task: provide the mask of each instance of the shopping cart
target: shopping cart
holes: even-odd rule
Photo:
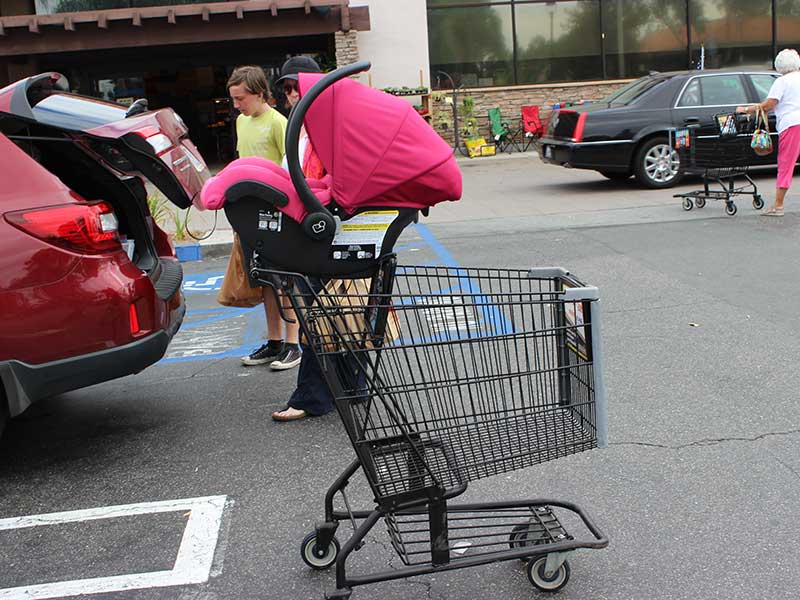
[[[472,482],[605,445],[605,417],[597,289],[585,286],[561,269],[518,270],[411,266],[397,266],[393,257],[385,257],[376,275],[349,286],[335,279],[318,291],[306,276],[255,268],[258,278],[282,287],[290,297],[304,334],[320,363],[357,458],[327,491],[324,521],[302,541],[301,557],[313,569],[337,566],[337,592],[327,598],[349,598],[353,586],[515,559],[526,559],[528,579],[541,591],[558,591],[571,576],[567,555],[578,548],[604,548],[609,541],[582,509],[571,503],[547,499],[461,504],[452,503]],[[381,519],[404,567],[383,573],[350,576],[345,561]],[[372,511],[353,511],[345,490],[351,478],[361,468],[377,503]],[[341,521],[353,523],[354,532],[342,547],[334,535]],[[334,510],[333,499],[341,493],[346,511]],[[576,538],[572,527],[582,530]]]
[[[327,147],[309,108],[317,96],[326,110],[315,113],[345,129],[348,123],[337,122],[332,97],[344,102],[355,94],[362,124],[370,95],[347,77],[368,67],[368,63],[345,67],[312,82],[300,75],[301,100],[289,118],[287,142],[291,181],[308,214],[303,218],[274,218],[273,209],[293,206],[295,189],[281,191],[253,180],[232,183],[225,191],[227,216],[244,243],[255,250],[249,274],[256,282],[281,290],[289,300],[310,350],[319,364],[356,457],[327,490],[324,503],[325,519],[301,541],[301,557],[310,568],[323,569],[336,565],[336,590],[326,598],[347,599],[355,586],[517,559],[526,560],[528,579],[541,591],[560,590],[570,578],[569,554],[577,549],[605,547],[609,541],[579,505],[551,499],[455,503],[472,482],[606,445],[599,292],[558,268],[525,270],[398,265],[392,249],[401,231],[417,218],[422,207],[412,205],[427,186],[426,198],[453,199],[461,187],[444,177],[453,161],[451,149],[442,143],[444,162],[425,166],[431,152],[418,151],[413,164],[423,175],[411,177],[407,172],[390,189],[344,211],[352,170],[334,171],[330,184],[338,200],[323,206],[303,177],[297,160],[297,137],[303,121],[322,160],[341,170],[344,157]],[[380,521],[403,567],[376,573],[351,575],[346,562]],[[354,510],[345,489],[359,470],[363,474],[375,500],[371,510]],[[387,161],[387,170],[359,168],[356,188],[363,190],[368,178],[387,181],[397,161]],[[324,212],[340,219],[335,236],[321,237],[313,226]],[[353,532],[342,545],[335,535],[342,521],[352,524]],[[389,195],[397,208],[371,206]],[[422,150],[438,148],[441,140],[430,138]],[[410,199],[401,199],[398,190],[407,190]],[[377,129],[369,143],[379,144]],[[344,509],[333,505],[340,496]]]
[[[733,217],[738,211],[733,197],[739,195],[751,195],[753,207],[759,211],[764,205],[764,201],[758,190],[757,185],[749,175],[749,165],[754,161],[755,155],[749,144],[757,122],[747,115],[732,113],[721,113],[714,116],[714,132],[703,132],[702,128],[696,125],[670,131],[670,143],[679,154],[686,173],[701,176],[704,188],[672,196],[682,199],[682,206],[687,211],[705,206],[707,200],[717,200],[725,202],[725,213]]]

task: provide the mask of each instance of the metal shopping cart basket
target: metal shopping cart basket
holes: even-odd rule
[[[524,270],[398,265],[392,248],[400,233],[425,210],[398,199],[401,188],[417,199],[422,189],[428,199],[441,191],[442,177],[428,178],[429,171],[448,174],[453,151],[437,137],[423,147],[443,147],[442,163],[424,169],[423,180],[395,186],[388,192],[398,208],[360,206],[344,211],[341,205],[348,197],[338,170],[332,174],[338,202],[323,205],[302,176],[297,160],[297,136],[309,105],[331,85],[339,101],[348,100],[348,90],[370,96],[347,77],[367,67],[358,63],[327,75],[311,85],[300,75],[301,100],[289,118],[287,152],[293,189],[251,180],[236,182],[226,188],[225,213],[244,243],[254,250],[250,278],[281,290],[289,299],[306,341],[323,374],[356,457],[327,490],[324,503],[325,518],[301,543],[301,557],[311,568],[324,569],[336,565],[336,591],[326,597],[346,600],[359,585],[516,559],[526,560],[529,580],[540,590],[556,591],[571,577],[567,556],[579,548],[604,548],[609,541],[581,507],[561,500],[541,499],[464,503],[454,501],[473,481],[510,472],[607,444],[598,291],[558,268]],[[380,522],[404,567],[365,575],[348,574],[347,561]],[[353,510],[345,489],[358,471],[364,475],[375,501],[371,510]],[[323,137],[314,138],[315,120],[306,118],[305,124],[324,163],[329,157]],[[301,199],[309,214],[298,220],[282,210]],[[353,532],[342,545],[335,535],[342,520],[353,525]],[[340,218],[335,235],[323,237],[319,231]],[[371,178],[384,181],[390,176],[378,166],[371,170]],[[361,124],[370,103],[359,99]],[[423,164],[428,155],[419,151],[413,165]],[[444,195],[460,194],[460,172],[457,185]],[[370,231],[379,233],[373,242],[364,238]],[[333,506],[340,496],[345,509]],[[330,121],[331,110],[319,112]]]
[[[765,204],[753,179],[749,175],[749,165],[754,161],[755,155],[749,144],[757,121],[747,115],[732,113],[721,113],[714,116],[714,131],[708,131],[697,125],[670,131],[670,142],[681,157],[681,163],[686,165],[686,173],[702,176],[703,188],[673,196],[682,199],[682,206],[687,211],[705,206],[707,200],[724,201],[726,214],[733,216],[738,211],[733,197],[740,195],[751,195],[753,207],[759,211]]]

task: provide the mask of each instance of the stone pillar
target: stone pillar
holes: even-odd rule
[[[358,31],[351,30],[347,32],[339,31],[335,32],[336,63],[338,67],[344,66],[359,61],[358,36]]]

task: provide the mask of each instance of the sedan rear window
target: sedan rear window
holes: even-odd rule
[[[666,81],[663,77],[656,78],[652,77],[646,77],[637,80],[623,87],[599,102],[611,105],[622,106],[630,104],[639,99],[642,95]]]
[[[741,76],[736,74],[719,75],[696,77],[691,80],[683,92],[677,106],[681,107],[739,105],[748,103],[747,93]]]

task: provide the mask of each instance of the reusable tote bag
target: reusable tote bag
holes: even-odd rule
[[[235,235],[230,258],[217,299],[218,303],[224,306],[248,308],[256,306],[263,302],[262,291],[259,287],[254,288],[250,286],[249,280],[245,269],[243,256],[238,236]]]
[[[772,153],[773,147],[769,130],[767,116],[763,110],[759,109],[756,119],[756,126],[751,141],[751,147],[758,156],[766,156]]]

